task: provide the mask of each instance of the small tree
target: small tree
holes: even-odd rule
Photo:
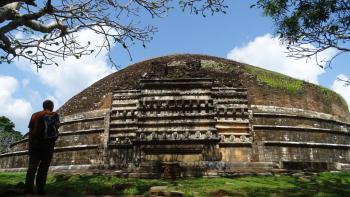
[[[142,27],[139,17],[148,13],[151,17],[161,17],[166,16],[167,12],[176,4],[184,10],[189,10],[194,13],[200,13],[204,15],[208,12],[212,13],[223,12],[226,7],[223,4],[224,0],[182,0],[178,1],[166,0],[132,0],[128,1],[116,0],[59,0],[55,1],[47,0],[38,1],[34,0],[0,0],[0,62],[11,62],[15,57],[27,59],[39,68],[45,65],[57,64],[54,58],[63,58],[71,56],[79,58],[83,55],[88,55],[92,53],[94,49],[89,48],[90,43],[78,43],[76,39],[77,35],[76,33],[84,29],[89,29],[101,35],[105,38],[103,43],[98,47],[110,49],[113,43],[119,44],[128,51],[128,47],[136,42],[140,43],[144,46],[146,42],[150,41],[153,33],[157,30],[155,27],[147,25]]]
[[[4,116],[0,116],[0,152],[4,152],[11,144],[21,139],[22,137],[21,133],[17,131],[14,130],[15,125],[14,124],[10,119]]]

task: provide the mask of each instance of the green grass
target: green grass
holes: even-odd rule
[[[48,176],[47,191],[50,195],[74,196],[93,195],[117,195],[121,196],[128,195],[146,195],[150,187],[155,186],[168,186],[168,191],[180,191],[184,192],[186,196],[274,196],[313,196],[317,197],[324,196],[350,196],[350,172],[331,173],[327,172],[316,176],[306,177],[297,177],[284,175],[278,176],[248,176],[236,178],[192,178],[172,180],[154,179],[130,179],[99,175],[77,175],[57,174]],[[3,192],[15,188],[18,183],[24,181],[25,173],[0,173],[0,197]]]
[[[275,72],[252,66],[248,65],[245,65],[246,71],[251,74],[255,76],[259,81],[269,86],[277,89],[286,91],[293,94],[297,93],[301,91],[303,87],[304,81],[300,80]]]
[[[307,82],[300,80],[275,72],[260,68],[249,65],[245,65],[245,70],[252,75],[256,77],[258,81],[273,88],[281,90],[287,92],[291,94],[302,93]],[[339,105],[346,111],[350,110],[349,109],[345,99],[335,92],[327,88],[312,84],[308,85],[314,85],[320,91],[321,101],[328,105],[335,102],[340,104]]]
[[[324,87],[318,86],[324,101],[326,102],[324,103],[330,103],[335,101],[339,101],[340,104],[342,108],[346,111],[349,109],[347,104],[344,98],[339,95],[335,92],[329,89]]]

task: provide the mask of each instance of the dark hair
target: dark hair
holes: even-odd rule
[[[43,107],[44,109],[48,109],[54,106],[54,103],[50,100],[45,100],[43,103]]]

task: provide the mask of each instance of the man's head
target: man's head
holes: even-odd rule
[[[43,103],[43,109],[46,110],[53,111],[54,107],[54,103],[50,100],[45,100]]]

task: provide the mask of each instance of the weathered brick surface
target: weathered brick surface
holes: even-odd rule
[[[51,166],[62,165],[72,165],[93,164],[102,164],[103,157],[101,149],[80,149],[82,150],[65,151],[55,152],[54,155]]]
[[[251,147],[223,147],[219,149],[222,156],[222,161],[229,163],[236,162],[249,162],[251,161],[252,151]]]
[[[349,163],[349,153],[348,149],[319,148],[297,147],[286,147],[270,146],[261,147],[263,150],[262,161],[273,161],[277,162],[282,161],[289,161],[310,162],[340,162]]]
[[[56,142],[56,147],[62,147],[74,145],[81,145],[98,144],[102,144],[102,137],[103,133],[101,132],[97,132],[99,133],[88,133],[78,134],[66,135],[60,136]]]

